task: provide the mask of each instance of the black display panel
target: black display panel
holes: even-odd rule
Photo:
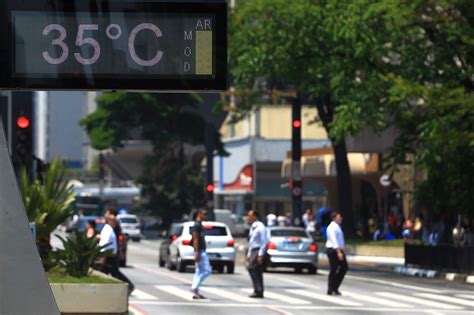
[[[227,1],[212,0],[166,1],[152,0],[132,1],[111,0],[107,1],[67,0],[8,0],[0,5],[0,26],[5,31],[0,33],[0,89],[65,90],[223,90],[227,88]]]

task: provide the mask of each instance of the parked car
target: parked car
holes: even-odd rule
[[[93,216],[84,216],[79,219],[76,223],[66,230],[68,233],[72,233],[76,231],[83,233],[85,232],[87,225],[88,220],[94,220],[96,223],[96,227],[95,229],[98,234],[100,233],[105,224],[105,217]],[[127,241],[125,237],[122,232],[122,234],[118,236],[118,246],[120,266],[122,267],[126,266],[127,246]]]
[[[268,267],[290,267],[295,268],[295,272],[301,273],[304,268],[307,269],[310,274],[314,274],[317,272],[318,264],[318,249],[313,239],[303,228],[293,227],[269,227],[270,241],[267,246],[268,262]]]
[[[136,215],[130,214],[121,214],[117,216],[117,219],[121,227],[122,232],[126,238],[131,239],[136,242],[140,241],[141,239],[140,221],[139,219]]]
[[[194,265],[194,250],[191,243],[192,233],[192,229],[194,226],[194,222],[185,222],[171,225],[169,230],[164,234],[164,238],[161,244],[159,252],[159,265],[162,267],[166,266],[171,270],[177,269],[180,272],[184,272],[187,265]],[[205,236],[206,246],[206,251],[209,257],[211,265],[220,273],[224,272],[224,266],[229,274],[234,273],[236,252],[234,245],[235,243],[229,228],[225,223],[205,221],[203,223],[203,232]]]

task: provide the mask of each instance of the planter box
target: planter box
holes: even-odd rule
[[[404,256],[404,247],[396,247],[384,246],[362,245],[356,245],[358,246],[354,246],[354,255],[369,256],[392,257],[403,258]]]
[[[126,283],[106,284],[87,284],[65,283],[54,283],[50,285],[61,314],[90,315],[106,314],[111,315],[128,314],[128,287]]]

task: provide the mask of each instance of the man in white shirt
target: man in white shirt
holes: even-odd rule
[[[106,223],[102,229],[100,235],[99,246],[106,246],[100,250],[103,252],[109,251],[113,254],[105,258],[105,262],[103,266],[103,272],[112,276],[124,282],[128,283],[128,289],[129,295],[134,289],[134,285],[124,274],[120,272],[119,268],[118,245],[118,238],[116,233],[113,228],[118,224],[114,216],[106,216]]]
[[[344,235],[340,225],[342,223],[343,219],[340,213],[336,212],[331,212],[331,218],[332,222],[329,225],[326,232],[327,237],[326,250],[330,265],[330,271],[328,279],[328,288],[327,295],[341,295],[338,289],[348,269],[348,266],[344,252]]]
[[[253,210],[248,211],[248,220],[251,227],[249,233],[249,240],[247,256],[247,268],[251,277],[254,289],[254,293],[249,296],[252,298],[263,298],[264,289],[263,280],[264,258],[267,248],[268,240],[269,242],[267,229],[263,223],[258,218],[257,213]]]
[[[103,267],[105,273],[112,274],[113,277],[118,269],[118,265],[116,260],[116,256],[118,249],[116,234],[115,233],[112,226],[114,223],[114,219],[107,217],[106,219],[106,223],[101,230],[100,235],[99,246],[106,246],[101,249],[102,252],[109,251],[113,254],[105,258],[105,262]]]

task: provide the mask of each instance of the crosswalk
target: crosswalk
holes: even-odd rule
[[[154,285],[146,288],[146,293],[142,288],[133,292],[130,298],[132,304],[152,304],[187,303],[228,303],[234,305],[267,305],[291,307],[338,307],[352,309],[372,307],[377,308],[407,310],[420,308],[444,311],[474,311],[474,298],[469,294],[458,294],[454,295],[417,292],[408,292],[404,294],[383,291],[379,292],[365,292],[343,291],[343,296],[330,296],[316,292],[310,289],[294,288],[274,288],[266,290],[264,299],[254,299],[247,297],[253,290],[245,288],[222,286],[201,286],[201,292],[209,299],[203,300],[193,300],[192,295],[187,286],[181,285]]]

